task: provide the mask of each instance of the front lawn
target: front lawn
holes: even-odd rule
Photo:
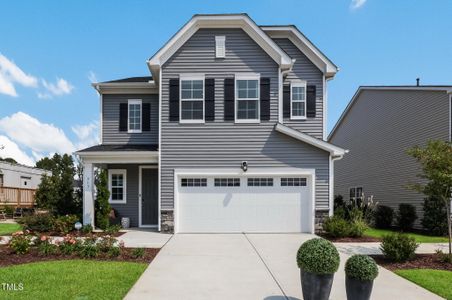
[[[0,223],[0,236],[5,235],[10,235],[15,232],[18,231],[22,230],[22,226],[20,224],[14,223]]]
[[[65,261],[53,261],[32,263],[0,268],[1,283],[15,284],[17,290],[21,282],[23,285],[23,290],[13,291],[6,291],[0,288],[0,299],[122,299],[144,271],[148,265],[144,263],[118,262],[104,261],[76,260],[67,260]]]
[[[438,295],[447,299],[452,300],[452,290],[451,286],[452,280],[452,271],[437,270],[425,269],[411,269],[409,270],[399,270],[395,271],[395,273]]]
[[[429,236],[416,233],[402,233],[405,235],[411,236],[415,238],[415,240],[419,243],[447,243],[448,241],[447,237]],[[370,228],[365,231],[364,235],[368,237],[378,238],[380,239],[385,235],[387,235],[391,233],[395,233],[397,231],[381,229]]]

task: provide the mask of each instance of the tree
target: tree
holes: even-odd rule
[[[452,180],[452,143],[440,140],[430,140],[424,148],[416,146],[408,150],[408,154],[414,157],[421,165],[423,172],[419,177],[426,179],[427,183],[425,184],[420,183],[412,186],[412,188],[431,197],[435,197],[443,202],[446,207],[447,214],[446,216],[448,229],[449,245],[449,256],[452,256],[452,239],[451,216],[451,202]]]
[[[0,161],[8,162],[13,164],[17,164],[17,161],[14,159],[9,157],[5,158],[1,158],[0,156]]]
[[[108,178],[107,171],[101,168],[97,174],[96,183],[95,181],[97,191],[97,195],[95,204],[96,218],[96,226],[102,229],[106,229],[109,225],[109,217],[111,209],[109,202],[110,193],[108,187]]]

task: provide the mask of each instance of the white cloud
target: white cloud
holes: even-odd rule
[[[352,0],[350,7],[353,10],[359,9],[360,8],[365,4],[367,0]]]
[[[96,74],[92,71],[89,71],[88,75],[88,79],[89,79],[91,83],[97,83],[98,81]]]
[[[19,148],[19,146],[7,137],[3,135],[0,135],[0,157],[5,158],[13,158],[19,163],[31,166],[35,166],[35,160],[26,154],[23,150]]]
[[[35,88],[38,86],[38,82],[37,78],[31,75],[27,74],[18,67],[14,62],[10,60],[5,56],[0,53],[0,93],[15,97],[17,97],[17,93],[14,84],[17,84],[26,87],[30,87]]]
[[[27,114],[22,112],[18,112],[14,114],[0,119],[0,131],[4,132],[10,139],[24,148],[28,148],[35,153],[35,157],[52,152],[65,153],[72,153],[75,149],[74,145],[66,136],[63,130],[51,124],[43,123]]]
[[[60,78],[58,78],[56,82],[57,83],[50,83],[43,79],[42,78],[42,83],[43,87],[48,91],[46,93],[42,93],[40,92],[37,94],[39,98],[44,99],[50,98],[53,96],[59,96],[67,94],[70,94],[74,88],[69,82],[64,79]]]
[[[83,149],[94,145],[99,144],[99,135],[98,131],[99,127],[99,123],[96,121],[94,121],[90,123],[85,125],[76,125],[71,127],[71,129],[77,137],[78,141],[76,145],[77,149]]]

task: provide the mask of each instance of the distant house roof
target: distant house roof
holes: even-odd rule
[[[156,144],[148,144],[144,145],[140,144],[134,145],[127,144],[123,145],[115,144],[106,144],[108,145],[102,144],[104,145],[98,145],[87,148],[77,151],[77,153],[86,152],[103,152],[124,151],[158,151],[158,145]]]
[[[142,76],[140,77],[131,77],[113,80],[102,82],[100,82],[100,84],[111,83],[136,83],[149,82],[153,80],[152,76]]]

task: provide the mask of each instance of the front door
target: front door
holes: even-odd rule
[[[156,226],[158,223],[158,174],[156,168],[141,168],[141,173],[141,226]]]

